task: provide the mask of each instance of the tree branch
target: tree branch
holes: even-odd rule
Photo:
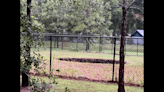
[[[136,0],[133,0],[129,6],[128,6],[126,10],[127,10],[134,4]]]
[[[128,7],[126,9],[126,10],[131,9],[137,9],[141,11],[143,11],[141,8],[132,6],[137,0],[133,0],[129,6],[128,4]],[[110,6],[114,8],[120,8],[125,7],[127,6],[122,4],[120,3],[116,3],[120,6],[110,5]]]
[[[110,5],[111,7],[116,8],[121,8],[121,6]]]
[[[137,9],[141,11],[142,13],[143,10],[141,8],[137,7],[131,7],[128,9]]]
[[[124,5],[120,3],[118,3],[118,5],[123,7]]]
[[[111,5],[109,6],[116,8],[120,8],[124,6],[123,4],[119,3],[114,3],[120,6]]]

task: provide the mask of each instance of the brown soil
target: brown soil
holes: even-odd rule
[[[20,84],[20,92],[30,92],[30,89],[27,89],[31,86],[26,87],[22,87],[22,84]]]
[[[59,58],[58,60],[71,61],[82,62],[95,63],[113,63],[113,60],[107,59],[101,59],[87,58]],[[115,64],[119,64],[119,61],[117,60],[115,60]],[[125,63],[126,65],[126,62]]]

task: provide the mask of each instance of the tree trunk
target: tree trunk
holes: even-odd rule
[[[124,50],[125,41],[126,31],[126,11],[125,7],[126,3],[125,0],[123,2],[124,7],[123,5],[122,9],[123,17],[122,22],[123,20],[122,24],[121,37],[120,53],[120,59],[119,74],[119,81],[118,92],[125,92],[124,85],[124,57],[125,59]]]
[[[89,48],[89,38],[87,37],[86,40],[86,52]],[[86,17],[89,18],[89,10],[87,8],[86,13]],[[87,29],[85,30],[89,29],[88,22],[87,25]],[[86,30],[87,34],[87,35],[88,36],[88,32]],[[89,1],[89,5],[90,7],[90,3]]]
[[[62,23],[64,20],[64,6],[63,9],[63,14]],[[63,25],[62,30],[62,35],[63,35],[64,27]],[[63,49],[63,37],[62,38],[62,51]]]
[[[29,82],[28,77],[25,73],[22,73],[22,87],[25,87],[29,85],[29,84],[28,80]]]
[[[26,73],[22,73],[22,87],[25,87],[29,85],[29,80],[28,75],[25,75],[27,74],[28,74],[29,70],[26,72],[28,73],[24,74]],[[27,0],[27,12],[28,17],[29,15],[29,20],[30,22],[31,14],[30,7],[28,7],[29,6],[31,5],[31,0]],[[27,45],[27,50],[25,50],[29,53],[28,54],[30,58],[30,47]],[[29,61],[26,60],[25,62],[25,66],[28,66],[29,65]],[[29,34],[31,33],[27,32],[27,36],[31,35]],[[28,44],[30,43],[26,43]]]

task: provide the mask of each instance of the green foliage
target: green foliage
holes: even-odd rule
[[[58,69],[55,71],[60,72],[60,70]]]
[[[66,92],[70,92],[69,88],[68,90],[66,86],[65,91]]]
[[[78,49],[74,48],[75,47],[70,46],[70,50],[73,51],[78,52]]]
[[[26,51],[28,51],[30,47],[34,46],[38,47],[44,45],[43,41],[41,41],[41,39],[43,36],[42,34],[44,30],[44,26],[37,22],[33,16],[31,19],[31,21],[29,21],[28,17],[24,11],[23,12],[24,8],[20,3],[20,34],[22,34],[22,32],[25,32],[30,34],[31,35],[20,35],[20,72],[26,72],[30,69],[27,68],[31,68],[31,64],[33,63],[36,69],[37,68],[38,68],[39,63],[41,63],[41,61],[40,60],[44,58],[39,54],[35,54],[37,53],[33,52],[34,54],[33,56],[29,55],[30,54]],[[35,33],[39,33],[39,41],[36,41],[36,39],[33,35],[34,31]],[[27,60],[28,62],[28,63],[26,62]],[[35,58],[36,57],[38,58]]]
[[[108,30],[108,28],[111,24],[110,19],[111,19],[110,15],[110,11],[106,11],[109,9],[110,9],[109,2],[104,4],[105,3],[101,0],[92,1],[90,0],[82,0],[84,1],[80,1],[80,5],[78,6],[71,7],[73,8],[71,15],[70,14],[71,18],[72,18],[70,24],[73,25],[74,25],[72,29],[71,28],[71,32],[75,32],[73,33],[79,32],[77,33],[82,32],[84,34],[88,34],[86,33],[93,34],[97,33],[100,34],[110,34],[110,30]],[[73,15],[74,17],[73,19],[72,17]]]
[[[132,78],[129,77],[128,80],[129,83],[134,82],[134,77],[135,79],[134,73]]]
[[[37,74],[41,74],[42,76],[46,73],[45,71],[46,63],[44,61],[43,56],[40,55],[40,53],[36,53],[34,50],[32,55],[31,53],[30,55],[30,48],[33,46],[40,47],[44,45],[44,43],[42,39],[43,37],[42,33],[44,32],[44,25],[42,25],[35,16],[31,16],[30,22],[28,16],[26,15],[26,11],[25,7],[27,7],[26,3],[24,2],[27,0],[22,0],[20,6],[20,40],[20,73],[25,73],[26,75],[28,71],[33,68],[33,69]],[[30,78],[30,90],[33,92],[41,92],[50,91],[50,84],[57,84],[59,83],[55,81],[56,77],[57,79],[58,77],[50,75],[49,74],[49,79],[54,81],[47,83],[45,82],[47,81],[40,79],[42,78],[36,78],[34,77]],[[33,33],[37,33],[39,34],[37,40],[36,38],[33,34]],[[28,34],[24,35],[22,34],[22,32],[26,32]],[[56,71],[60,72],[58,68]],[[31,5],[30,7],[32,7]]]
[[[131,34],[137,29],[143,29],[144,22],[143,11],[137,10],[139,9],[132,8],[134,9],[128,9],[126,18],[127,22],[126,21],[127,27],[127,32],[125,33],[130,34]],[[121,35],[120,34],[122,19],[122,8],[120,7],[121,8],[112,7],[111,11],[112,11],[111,15],[112,19],[111,17],[112,25],[110,27],[111,30],[114,30],[117,35]],[[141,10],[144,10],[142,9],[143,7],[143,0],[136,0],[134,4],[132,6],[134,7],[141,8]],[[110,3],[115,6],[118,6],[118,3],[122,4],[122,0],[111,0],[115,2]],[[132,4],[132,0],[127,0],[127,4],[128,6],[131,2]],[[138,18],[136,18],[136,14],[137,15],[141,16]],[[114,36],[114,31],[113,34]]]
[[[115,30],[118,35],[120,34],[122,17],[122,11],[121,7],[119,8],[111,7],[112,5],[115,6],[119,6],[118,2],[119,3],[122,3],[122,0],[109,0],[111,1],[105,0],[33,0],[32,3],[33,8],[32,9],[31,15],[38,19],[38,22],[44,24],[47,33],[48,32],[52,32],[58,34],[80,33],[86,34],[87,32],[90,34],[99,34],[104,35],[102,34],[112,35],[114,30]],[[138,29],[143,29],[143,12],[140,11],[136,9],[129,9],[127,13],[127,33],[132,33],[135,29],[140,28]],[[137,0],[133,5],[133,6],[141,8],[143,7],[143,0]],[[136,14],[140,14],[141,18],[135,18]],[[128,0],[126,4],[130,4],[133,0]]]
[[[50,0],[44,1],[36,0],[38,1],[33,1],[35,5],[34,4],[34,8],[32,11],[31,15],[36,17],[40,23],[41,22],[45,26],[46,30],[46,32],[53,32],[58,34],[62,34],[63,32],[68,33],[77,33],[82,32],[84,35],[87,32],[91,34],[97,33],[102,34],[106,34],[110,35],[112,32],[112,30],[109,30],[109,26],[112,24],[110,20],[111,18],[111,12],[107,10],[111,9],[110,8],[109,2],[105,2],[102,0],[98,0],[94,1],[90,0],[65,0],[67,1],[61,0]]]

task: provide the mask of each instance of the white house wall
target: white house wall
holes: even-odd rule
[[[144,42],[144,41],[143,37],[139,37],[135,38],[137,37],[132,37],[133,43],[134,44],[138,44],[136,43],[141,44],[145,43]]]

